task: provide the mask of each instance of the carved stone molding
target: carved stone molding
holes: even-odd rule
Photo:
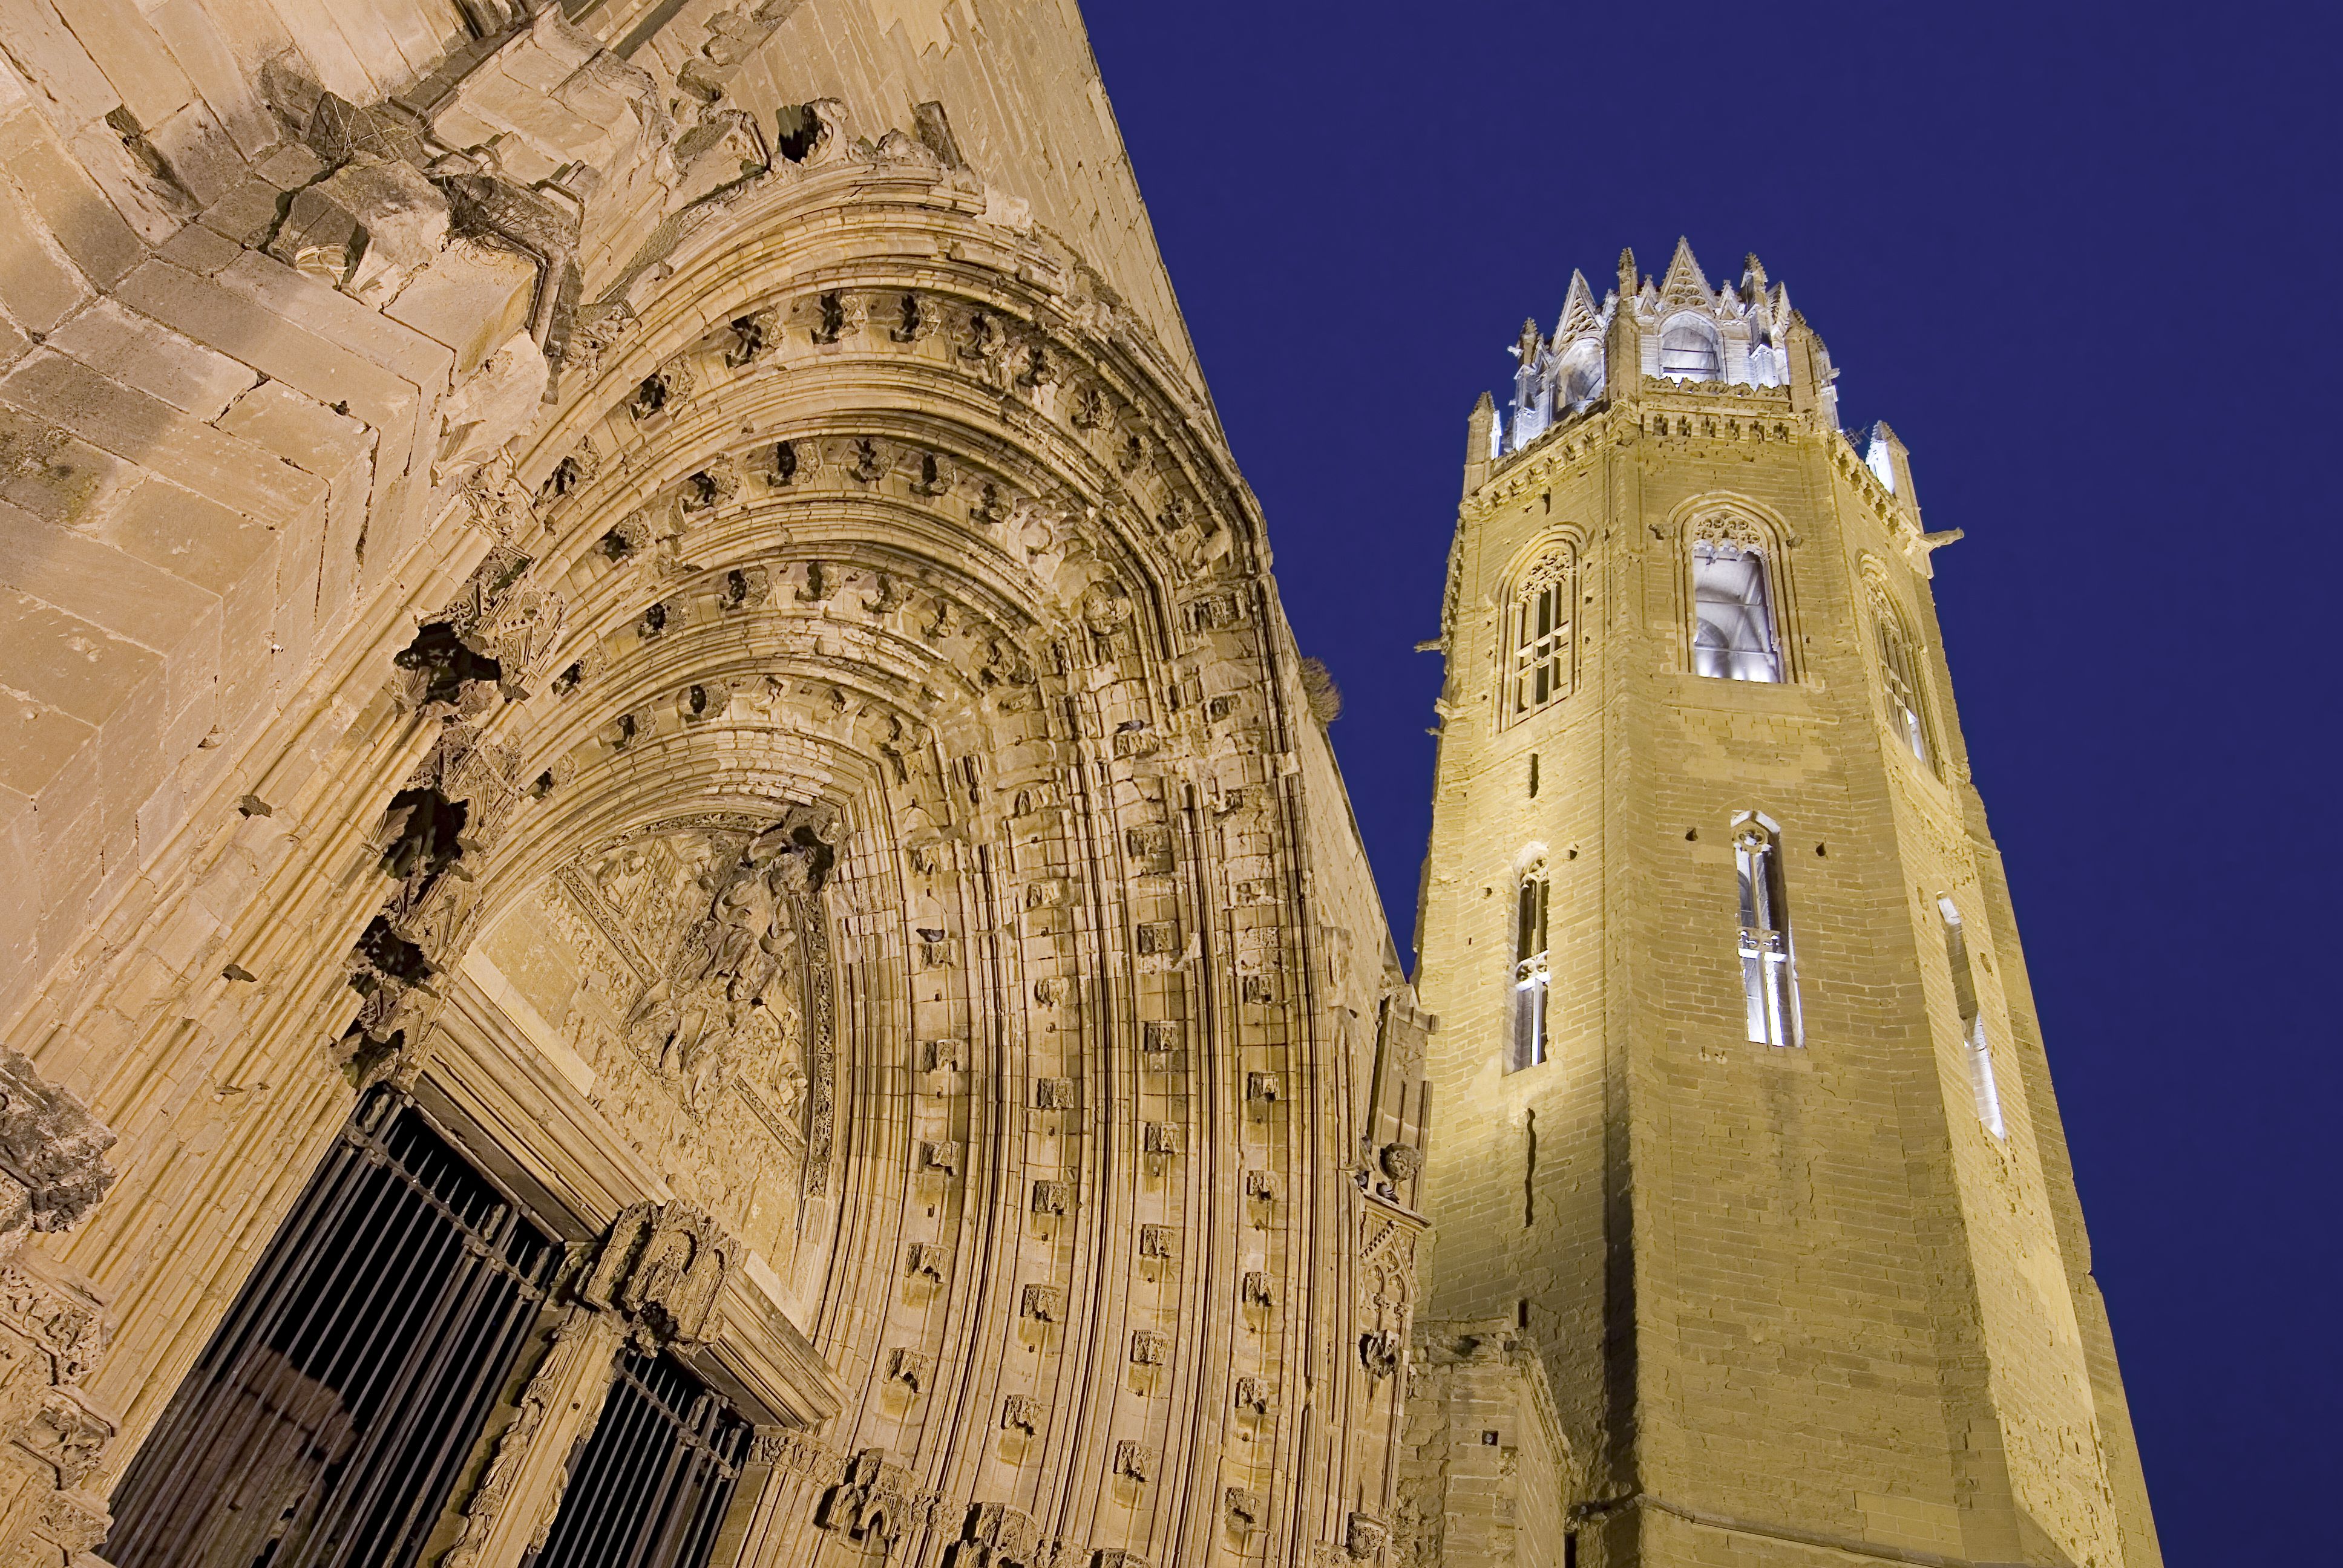
[[[704,1339],[718,1296],[735,1264],[735,1245],[709,1216],[689,1204],[640,1202],[628,1208],[615,1222],[583,1292],[588,1302],[620,1312],[639,1332],[668,1344],[689,1345]]]
[[[0,1258],[5,1258],[28,1231],[55,1232],[76,1223],[104,1195],[115,1174],[104,1157],[116,1141],[115,1133],[94,1117],[74,1095],[44,1081],[29,1060],[15,1050],[0,1051]]]
[[[106,1312],[93,1293],[43,1260],[29,1254],[0,1267],[0,1486],[13,1498],[36,1497],[27,1512],[21,1503],[0,1525],[0,1563],[54,1563],[69,1560],[102,1540],[111,1523],[104,1499],[81,1490],[116,1433],[116,1424],[81,1385],[106,1344]]]
[[[868,1547],[875,1544],[890,1554],[910,1523],[916,1492],[910,1473],[879,1449],[864,1449],[850,1461],[843,1479],[824,1497],[817,1523]]]

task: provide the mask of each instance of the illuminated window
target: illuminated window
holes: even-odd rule
[[[1574,410],[1584,407],[1602,396],[1604,385],[1604,367],[1601,344],[1584,340],[1567,351],[1559,367],[1556,399],[1559,407]]]
[[[1747,1039],[1754,1042],[1789,1048],[1801,1044],[1798,1001],[1791,938],[1777,836],[1761,819],[1745,814],[1735,822],[1734,842],[1738,884],[1740,935],[1738,944],[1745,990]]]
[[[1765,558],[1755,546],[1729,540],[1697,538],[1693,547],[1693,584],[1694,606],[1694,668],[1700,676],[1759,682],[1778,682],[1783,679],[1781,657],[1775,636]]]
[[[1920,662],[1896,608],[1881,592],[1875,590],[1874,601],[1875,640],[1884,678],[1885,715],[1889,723],[1918,761],[1935,767],[1924,703]]]
[[[1976,1111],[1982,1124],[1997,1140],[2006,1136],[1989,1044],[1971,970],[1961,917],[1949,898],[1939,898],[1938,904],[1963,1041]]]
[[[1505,1070],[1513,1071],[1542,1063],[1546,1057],[1549,970],[1547,926],[1550,883],[1542,871],[1535,871],[1521,879],[1517,889],[1516,955],[1513,970],[1513,1028]]]
[[[1692,381],[1712,381],[1719,378],[1721,368],[1721,344],[1714,327],[1698,317],[1684,315],[1671,319],[1662,330],[1659,355],[1660,376]]]
[[[1516,598],[1513,618],[1513,713],[1526,713],[1568,693],[1573,671],[1572,604],[1574,588],[1574,556],[1566,547],[1548,554],[1532,569]]]

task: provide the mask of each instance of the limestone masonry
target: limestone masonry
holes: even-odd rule
[[[0,0],[0,1565],[267,1568],[1173,1568],[1214,1563],[2157,1565],[2156,1541],[1997,859],[1966,768],[1904,447],[1838,431],[1827,355],[1760,266],[1713,289],[1689,252],[1523,333],[1510,407],[1475,410],[1443,615],[1440,767],[1413,984],[1393,946],[1326,734],[1336,699],[1282,618],[1262,522],[1213,414],[1071,0]]]

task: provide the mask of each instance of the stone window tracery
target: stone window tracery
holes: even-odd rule
[[[1728,523],[1696,535],[1692,548],[1692,579],[1694,618],[1693,659],[1695,673],[1711,678],[1771,683],[1783,681],[1783,661],[1776,631],[1767,557],[1751,528]]]
[[[1517,885],[1515,959],[1513,974],[1513,1021],[1506,1062],[1508,1073],[1538,1065],[1547,1059],[1547,1004],[1550,977],[1548,928],[1550,882],[1542,866],[1523,876]]]
[[[1883,678],[1886,722],[1918,761],[1933,769],[1937,766],[1930,739],[1920,658],[1899,613],[1882,588],[1873,585],[1875,638]]]
[[[1795,1047],[1803,1044],[1790,927],[1777,832],[1755,813],[1742,813],[1735,820],[1733,838],[1738,890],[1739,928],[1738,952],[1742,966],[1747,1038],[1751,1042],[1780,1047]]]
[[[1531,568],[1515,597],[1512,618],[1513,715],[1523,715],[1569,694],[1574,683],[1574,653],[1572,631],[1576,574],[1574,552],[1566,544],[1551,550]]]

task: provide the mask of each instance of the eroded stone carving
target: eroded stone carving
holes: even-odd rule
[[[890,1553],[910,1523],[917,1493],[910,1472],[878,1449],[864,1449],[850,1460],[844,1478],[826,1495],[818,1519],[821,1525],[865,1544],[876,1544]]]
[[[1031,1515],[1002,1503],[983,1503],[971,1507],[963,1524],[962,1539],[956,1544],[950,1561],[951,1568],[1035,1568],[1041,1535]]]
[[[659,1343],[688,1344],[699,1342],[707,1332],[718,1295],[735,1263],[735,1245],[707,1213],[689,1204],[639,1202],[619,1214],[581,1293],[589,1303],[619,1312],[642,1334]]]
[[[105,1157],[116,1137],[72,1094],[44,1081],[27,1057],[11,1050],[0,1052],[0,1259],[5,1259],[28,1231],[56,1232],[76,1223],[103,1196],[115,1176]]]
[[[810,815],[799,813],[766,829],[700,875],[699,882],[707,902],[657,977],[632,1003],[623,1025],[627,1040],[676,1090],[686,1109],[705,1111],[732,1070],[731,1051],[754,1020],[761,1028],[785,1000],[792,1010],[805,1007],[809,935],[819,916],[812,908],[832,858]],[[823,1081],[817,1063],[810,1081]]]

